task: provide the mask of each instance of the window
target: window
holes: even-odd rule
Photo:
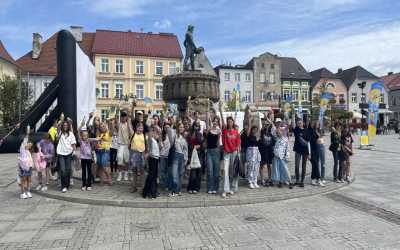
[[[269,75],[269,82],[271,83],[275,83],[275,73],[274,72],[270,72]]]
[[[301,95],[301,100],[304,101],[308,101],[308,90],[302,90]]]
[[[115,68],[116,73],[123,73],[123,60],[121,59],[116,59],[116,70]]]
[[[119,83],[121,82],[115,84],[115,97],[119,99],[121,99],[121,98],[123,95],[123,83]]]
[[[246,73],[245,76],[245,80],[247,81],[251,81],[251,77],[250,73]]]
[[[235,73],[235,80],[236,82],[240,82],[240,73]]]
[[[108,82],[104,82],[102,83],[101,84],[101,98],[108,98],[109,96],[109,86]]]
[[[251,91],[245,91],[245,102],[251,102]]]
[[[158,100],[162,100],[163,94],[163,86],[160,84],[159,84],[155,86],[156,90],[155,88],[155,99]]]
[[[288,100],[288,99],[290,96],[290,90],[286,89],[284,89],[283,92],[283,98],[284,100]]]
[[[168,69],[169,75],[177,73],[176,64],[176,62],[169,62],[168,67],[169,65]]]
[[[339,101],[341,104],[345,103],[345,95],[343,94],[339,94]]]
[[[260,82],[263,83],[264,83],[266,79],[265,78],[265,73],[261,72],[263,73],[260,73]]]
[[[384,96],[383,92],[380,96],[380,103],[383,104],[384,102]]]
[[[224,77],[225,81],[230,81],[230,74],[231,73],[227,72],[225,74],[224,72]]]
[[[293,102],[294,101],[298,101],[299,97],[299,92],[296,90],[295,89],[292,93]]]
[[[352,93],[351,99],[352,103],[357,103],[357,93]]]
[[[229,101],[231,97],[230,95],[230,91],[224,91],[224,98],[225,102]]]
[[[270,64],[270,69],[275,69],[275,65],[274,64]]]
[[[366,101],[366,95],[367,94],[363,93],[361,95],[361,103],[365,103]]]
[[[320,94],[318,93],[314,93],[312,94],[313,98],[312,100],[314,104],[318,104],[320,100],[319,101],[320,97]]]
[[[396,106],[396,98],[394,97],[393,96],[391,102],[393,106]]]
[[[261,101],[267,101],[267,94],[263,91],[259,94],[261,94]]]
[[[144,74],[144,62],[139,60],[137,61],[136,62],[136,74]]]
[[[301,85],[305,87],[309,85],[308,82],[302,82]]]
[[[163,63],[161,62],[156,62],[156,75],[162,75],[163,73]]]
[[[101,112],[101,117],[102,121],[104,121],[108,119],[109,117],[109,110],[107,109],[102,109]]]
[[[265,66],[265,64],[263,63],[261,63],[261,67],[264,68]]]
[[[106,58],[102,58],[101,61],[101,72],[104,73],[108,73],[109,71],[109,60]]]
[[[139,99],[144,99],[144,85],[142,84],[137,83],[136,86],[136,98]]]

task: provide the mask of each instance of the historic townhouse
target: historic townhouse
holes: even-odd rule
[[[126,104],[126,97],[136,98],[137,102],[136,110],[149,111],[162,111],[164,103],[162,100],[162,77],[168,74],[172,74],[179,71],[181,67],[182,53],[177,37],[169,33],[158,33],[160,34],[147,33],[114,31],[106,30],[97,30],[92,50],[97,73],[97,112],[101,115],[102,119],[106,119],[117,110],[120,105]]]
[[[389,113],[389,117],[397,121],[400,121],[400,73],[393,74],[393,72],[389,72],[386,76],[381,77],[381,81],[382,80],[389,91],[389,95],[388,102],[390,112]]]
[[[278,56],[267,52],[257,57],[253,57],[246,65],[245,67],[251,69],[253,72],[253,84],[254,100],[254,104],[259,111],[273,110],[276,112],[278,112],[280,108],[281,90],[281,69],[280,60]]]
[[[310,93],[311,77],[310,75],[299,62],[296,58],[286,57],[279,57],[281,62],[281,83],[282,90],[281,94],[282,98],[282,103],[289,103],[293,107],[294,111],[299,112],[306,113],[310,114],[311,110],[311,100]]]
[[[16,77],[18,73],[18,68],[17,64],[10,54],[8,52],[3,44],[1,40],[0,41],[0,79],[5,77],[6,76],[12,77]]]
[[[335,76],[339,77],[343,81],[347,88],[348,94],[348,105],[349,111],[354,112],[361,113],[361,110],[359,106],[360,103],[368,103],[368,94],[371,88],[371,85],[375,82],[380,81],[380,78],[379,78],[359,65],[349,69],[343,70],[339,69]],[[388,92],[385,86],[385,90],[380,99],[379,119],[378,121],[379,125],[387,124],[389,118],[388,101]],[[359,88],[358,83],[366,81],[366,85],[364,89]]]
[[[219,89],[220,87],[220,99],[224,101],[224,102],[228,102],[233,96],[234,91],[239,91],[240,101],[243,105],[252,104],[254,99],[253,90],[253,71],[243,65],[237,65],[233,66],[229,65],[222,65],[215,67],[215,70],[219,78],[220,82]]]
[[[315,70],[310,73],[312,77],[312,93],[311,91],[312,96],[313,106],[319,106],[319,97],[322,92],[327,91],[333,93],[335,96],[334,101],[331,101],[331,107],[334,109],[343,109],[348,110],[348,99],[347,88],[343,81],[336,75],[332,73],[332,72],[325,68],[320,68],[322,69]]]

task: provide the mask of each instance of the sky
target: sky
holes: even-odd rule
[[[32,46],[32,32],[39,32],[46,39],[60,29],[75,25],[83,26],[84,31],[92,32],[97,29],[126,30],[150,32],[170,32],[177,35],[181,44],[188,24],[195,25],[194,39],[197,46],[203,46],[207,55],[214,66],[224,63],[245,64],[253,57],[268,51],[281,56],[296,57],[309,72],[324,67],[335,73],[339,67],[344,69],[359,65],[379,76],[384,75],[391,71],[400,72],[400,1],[386,0],[249,0],[86,0],[0,0],[0,38],[12,56],[16,59],[30,51]]]

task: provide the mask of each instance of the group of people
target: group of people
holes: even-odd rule
[[[304,187],[307,161],[311,159],[312,169],[311,173],[312,185],[325,186],[325,147],[324,138],[318,121],[306,127],[300,118],[293,131],[279,118],[274,119],[273,113],[267,113],[260,127],[247,107],[245,114],[244,129],[240,133],[233,117],[223,118],[222,106],[220,102],[219,117],[214,109],[202,115],[196,111],[177,120],[174,116],[150,115],[145,119],[143,112],[126,111],[121,111],[118,117],[102,122],[99,117],[90,114],[87,121],[83,120],[75,132],[71,120],[62,116],[56,121],[41,141],[32,143],[28,134],[21,146],[18,164],[18,176],[21,189],[21,199],[33,197],[30,191],[32,170],[37,170],[38,184],[36,190],[46,191],[50,176],[59,182],[61,192],[67,192],[72,182],[73,162],[80,162],[82,184],[81,191],[91,191],[95,180],[99,178],[102,185],[113,185],[114,177],[116,182],[129,181],[131,193],[140,191],[143,198],[157,198],[160,194],[160,189],[166,190],[171,198],[182,194],[182,180],[187,176],[187,193],[194,194],[200,192],[202,179],[206,177],[206,192],[211,195],[219,193],[225,198],[239,192],[239,178],[245,178],[251,190],[261,186],[287,186],[291,189],[295,186]],[[350,181],[350,157],[353,153],[352,148],[352,138],[348,128],[337,123],[332,129],[330,149],[334,157],[333,175],[336,182]],[[293,181],[288,167],[289,155],[289,134],[294,133],[295,171],[295,182]],[[300,162],[302,169],[300,176]]]

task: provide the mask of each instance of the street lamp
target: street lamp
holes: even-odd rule
[[[360,103],[359,108],[361,108],[362,119],[361,123],[362,125],[362,129],[364,129],[365,122],[364,115],[365,102],[364,89],[366,86],[366,81],[362,81],[357,84],[358,86],[361,90],[361,105]]]

